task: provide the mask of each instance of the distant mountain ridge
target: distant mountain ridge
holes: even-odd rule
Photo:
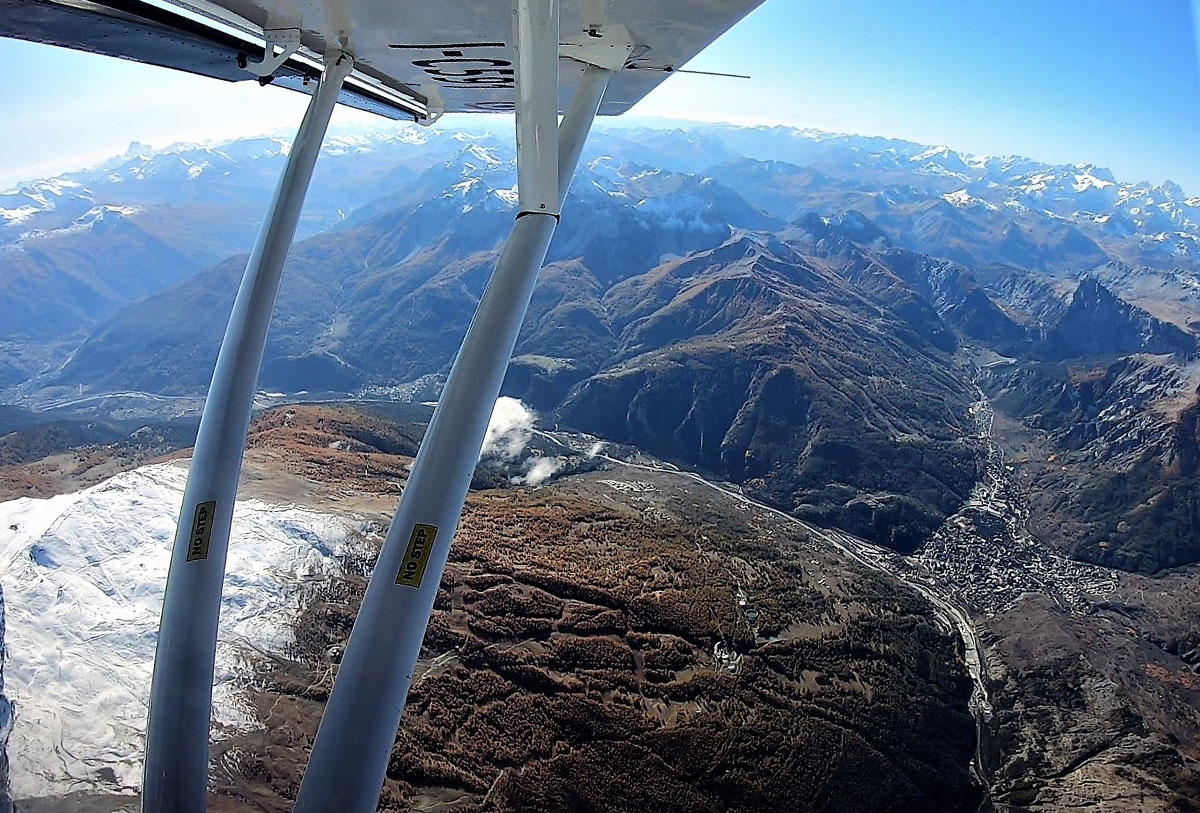
[[[180,145],[156,152],[134,144],[128,153],[89,170],[25,184],[0,195],[0,388],[14,386],[47,368],[56,366],[97,322],[127,304],[155,294],[234,254],[249,252],[286,155],[287,141],[258,137],[214,146]],[[420,132],[393,136],[333,138],[326,145],[299,228],[301,238],[318,233],[343,222],[346,212],[411,180],[422,168],[461,146],[451,135],[430,145]]]
[[[969,218],[989,213],[1073,224],[1088,240],[1120,248],[1114,252],[1167,267],[1200,258],[1200,195],[1189,196],[1175,183],[1119,182],[1109,170],[1092,164],[1052,165],[1017,156],[980,156],[899,140],[781,127],[738,127],[708,124],[673,130],[600,127],[588,146],[590,154],[677,172],[700,173],[724,182],[773,215],[789,220],[819,208],[796,196],[797,185],[840,193],[845,198],[836,209],[855,208],[878,220],[865,201],[880,207],[914,202],[943,203]],[[288,144],[281,138],[250,138],[211,146],[182,144],[155,151],[133,144],[129,152],[92,169],[26,183],[0,193],[0,243],[10,243],[26,234],[64,229],[94,206],[245,202],[243,191],[271,189]],[[414,178],[414,168],[426,169],[467,141],[490,141],[487,131],[422,130],[418,128],[335,135],[327,140],[305,211],[309,222],[329,224],[330,212],[344,214]],[[755,187],[755,196],[747,196],[742,184]],[[409,171],[388,175],[401,166]],[[786,200],[777,193],[786,186]]]
[[[413,193],[392,197],[395,208],[356,225],[302,242],[292,252],[268,346],[262,384],[270,388],[303,387],[302,380],[291,380],[290,368],[353,369],[354,381],[338,381],[340,389],[399,383],[448,367],[507,230],[515,203],[513,166],[473,145],[416,180]],[[603,187],[612,181],[585,167],[577,180],[571,203],[590,214],[587,220],[564,221],[549,260],[579,260],[605,285],[672,257],[720,244],[731,235],[731,224],[749,228],[771,226],[774,222],[723,187],[680,174],[637,170],[621,189]],[[64,367],[59,380],[90,382],[91,371],[102,371],[109,386],[176,393],[204,390],[210,373],[202,355],[215,354],[244,261],[235,258],[149,300],[131,306],[102,325]],[[221,303],[224,311],[200,322],[184,320],[183,315],[202,297]],[[188,357],[176,356],[174,348],[187,349]],[[102,359],[121,359],[117,368]],[[322,384],[319,370],[311,388]],[[445,191],[429,196],[430,187]]]

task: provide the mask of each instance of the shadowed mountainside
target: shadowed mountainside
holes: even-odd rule
[[[1194,364],[1182,369],[1163,356],[1135,355],[1109,362],[1060,364],[1008,364],[988,369],[982,381],[997,407],[1023,421],[1009,430],[1009,445],[1031,489],[1032,527],[1041,537],[1075,558],[1147,573],[1200,560],[1200,450],[1198,376]]]
[[[664,265],[611,288],[602,301],[619,342],[613,364],[575,387],[559,411],[566,423],[672,458],[685,459],[745,485],[764,499],[819,522],[835,524],[903,551],[915,547],[966,495],[974,481],[976,450],[963,438],[963,418],[970,393],[952,373],[949,356],[900,319],[862,296],[823,264],[783,246],[742,237],[709,252]]]

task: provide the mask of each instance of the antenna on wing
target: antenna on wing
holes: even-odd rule
[[[747,75],[708,71],[677,68],[673,66],[658,66],[628,65],[628,69],[633,70],[670,73],[675,73],[699,75],[714,76],[727,78],[748,79],[753,78]]]
[[[581,10],[586,32],[589,36],[596,37],[602,36],[602,30],[606,21],[607,7],[607,0],[580,0]]]

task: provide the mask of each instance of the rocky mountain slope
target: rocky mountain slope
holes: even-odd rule
[[[1200,560],[1200,529],[1196,518],[1198,450],[1196,428],[1200,375],[1194,362],[1182,367],[1165,356],[1134,355],[1110,362],[1059,364],[1003,364],[987,369],[983,382],[997,406],[1021,421],[1008,426],[1006,439],[1033,491],[1033,529],[1053,544],[1081,559],[1148,572]]]
[[[985,622],[990,645],[988,654],[996,700],[993,801],[998,810],[1053,811],[1076,808],[1105,813],[1128,811],[1194,811],[1200,809],[1200,763],[1195,733],[1200,711],[1200,682],[1188,663],[1153,643],[1167,627],[1196,624],[1195,614],[1176,603],[1167,610],[1158,594],[1166,589],[1194,597],[1197,574],[1194,569],[1167,582],[1141,578],[1125,580],[1103,602],[1085,612],[1068,612],[1046,595],[1027,594],[1014,607]]]
[[[607,366],[573,388],[558,413],[568,424],[669,457],[689,460],[805,517],[837,525],[901,550],[912,550],[965,496],[975,478],[976,449],[963,439],[962,418],[970,392],[951,374],[949,356],[902,320],[864,297],[827,267],[783,245],[744,237],[621,282],[606,293],[602,302],[619,342]]]
[[[910,558],[800,524],[745,501],[726,484],[704,484],[641,455],[633,466],[598,455],[590,437],[533,434],[530,414],[507,415],[494,415],[491,451],[476,477],[503,489],[473,493],[438,603],[384,793],[385,810],[454,803],[466,809],[639,809],[652,797],[668,809],[792,809],[799,798],[813,810],[976,810],[980,799],[966,769],[976,744],[964,703],[970,683],[963,666],[982,662],[985,710],[973,773],[986,781],[995,810],[1195,811],[1200,790],[1196,728],[1197,680],[1196,568],[1148,578],[1059,561],[1031,540],[1008,538],[1010,514],[1023,500],[1003,458],[989,459],[987,484],[944,528],[939,543]],[[272,535],[279,530],[322,567],[272,610],[270,631],[256,615],[255,651],[221,676],[221,719],[214,745],[212,810],[287,810],[380,531],[394,506],[419,433],[417,408],[375,403],[352,409],[294,405],[267,411],[253,423],[241,521],[253,523],[253,580],[239,555],[230,564],[238,594],[252,597],[227,622],[256,607],[252,586],[279,564]],[[160,500],[162,464],[130,472],[83,494],[2,504],[0,511],[69,507],[41,536],[25,528],[22,544],[72,557],[84,519],[172,518],[178,485]],[[133,811],[137,801],[102,769],[123,764],[120,746],[93,755],[84,742],[72,750],[90,766],[67,785],[59,762],[44,773],[46,795],[19,799],[24,810]],[[963,650],[946,638],[932,607],[910,589],[915,581],[970,610],[979,633]],[[125,589],[140,573],[127,567],[118,583],[105,557],[72,570],[80,584],[121,585],[104,606],[153,600],[154,589]],[[542,488],[513,488],[512,479],[533,459],[558,461],[561,474]],[[33,559],[17,555],[0,578],[25,602]],[[9,663],[28,661],[31,618],[18,612]],[[361,532],[337,539],[306,523],[314,512]],[[102,722],[132,702],[123,683],[94,714]],[[73,653],[107,645],[103,636],[62,645]],[[21,699],[28,693],[23,665],[10,685]],[[228,622],[225,640],[234,648],[248,639]],[[993,588],[974,577],[990,569],[1000,574]],[[626,767],[620,784],[612,783],[614,761]],[[69,689],[42,680],[42,694]]]
[[[648,798],[669,810],[787,810],[800,801],[813,810],[975,810],[981,796],[967,769],[976,742],[965,700],[971,689],[957,650],[923,599],[770,514],[750,515],[717,492],[698,494],[691,479],[593,460],[587,469],[543,487],[473,493],[440,594],[381,803],[385,811],[455,802],[464,809],[643,809]],[[379,537],[411,460],[410,426],[361,411],[292,405],[265,413],[254,424],[229,570],[231,582],[223,618],[211,810],[287,810]],[[21,499],[0,504],[7,527],[3,573],[9,605],[9,687],[16,698],[14,779],[19,803],[32,811],[70,802],[85,810],[124,810],[136,785],[137,740],[154,637],[142,629],[154,617],[183,470],[168,462],[126,472],[97,487],[44,500]],[[43,666],[55,643],[70,675]],[[509,466],[516,471],[532,450],[515,442]],[[69,742],[71,758],[61,763],[48,748]],[[555,453],[582,461],[585,455],[560,445]]]
[[[367,384],[395,384],[447,369],[507,232],[515,199],[512,165],[477,145],[430,172],[398,206],[355,226],[304,241],[291,254],[270,336],[262,382],[269,388],[346,390]],[[727,190],[684,176],[646,178],[631,191],[595,191],[600,175],[586,173],[579,180],[578,206],[592,210],[593,220],[565,224],[550,257],[578,259],[599,280],[611,281],[656,264],[662,256],[715,246],[731,234],[731,224],[754,228],[771,222]],[[107,386],[165,392],[202,392],[245,261],[234,258],[176,287],[131,307],[106,322],[78,350],[55,381],[91,384],[103,375]],[[214,302],[209,319],[184,319],[198,301]],[[444,191],[428,200],[422,191],[432,185]],[[651,206],[643,194],[656,194]]]

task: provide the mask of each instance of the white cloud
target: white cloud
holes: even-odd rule
[[[536,413],[524,406],[520,400],[509,397],[500,397],[496,401],[481,451],[481,457],[492,454],[503,457],[515,459],[523,452],[532,434]]]
[[[508,459],[524,473],[510,478],[510,482],[517,485],[537,486],[545,482],[564,466],[565,462],[561,457],[544,457],[535,451],[522,461],[520,459],[525,451],[532,436],[537,416],[536,412],[526,407],[520,400],[509,397],[499,397],[495,403],[481,452],[481,457],[491,455]]]
[[[559,457],[531,457],[526,462],[526,475],[511,478],[514,484],[533,486],[540,485],[563,467],[563,460]]]

